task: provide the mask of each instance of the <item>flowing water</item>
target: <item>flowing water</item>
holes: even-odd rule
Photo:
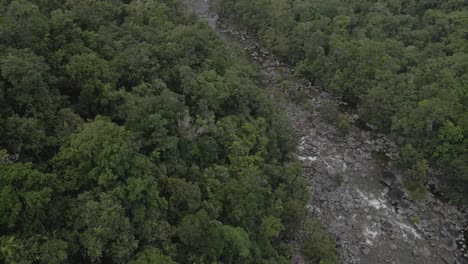
[[[293,68],[283,64],[257,43],[253,37],[220,19],[215,9],[216,0],[187,0],[189,9],[203,19],[207,20],[209,25],[226,44],[242,47],[247,58],[262,67],[268,91],[272,99],[286,112],[300,137],[298,148],[298,159],[302,162],[306,179],[313,196],[308,207],[309,214],[317,217],[325,229],[335,237],[343,263],[357,263],[372,264],[381,263],[410,264],[455,263],[462,260],[462,255],[467,253],[463,248],[463,243],[455,243],[463,240],[462,231],[466,240],[467,232],[462,230],[466,223],[466,216],[454,206],[450,206],[429,193],[427,201],[421,202],[411,200],[400,184],[404,176],[391,167],[392,160],[398,158],[398,148],[393,142],[382,135],[373,133],[355,118],[356,109],[352,106],[342,106],[341,109],[355,125],[347,136],[340,136],[334,127],[322,121],[320,110],[322,104],[337,101],[329,95],[312,86],[309,82],[295,77]],[[292,263],[307,263],[301,252],[301,233],[294,244],[295,252]]]

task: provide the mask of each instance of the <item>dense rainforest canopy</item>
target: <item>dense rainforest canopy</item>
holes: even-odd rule
[[[292,247],[289,242],[304,219],[307,194],[300,167],[291,154],[296,144],[287,120],[271,105],[258,77],[258,70],[232,56],[206,24],[186,12],[184,3],[178,0],[99,1],[95,0],[0,0],[0,263],[13,263],[289,263]],[[315,231],[314,235],[324,243],[327,236]],[[333,250],[333,243],[328,243],[328,249]]]
[[[359,105],[360,118],[378,131],[393,134],[402,146],[402,158],[399,163],[409,169],[411,177],[407,185],[416,194],[421,191],[430,163],[453,200],[468,202],[468,2],[464,0],[392,0],[388,1],[368,0],[220,0],[220,12],[224,17],[233,18],[258,37],[261,42],[284,60],[296,65],[297,74],[308,78],[317,85],[337,96]]]

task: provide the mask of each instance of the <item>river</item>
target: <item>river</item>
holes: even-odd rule
[[[441,201],[429,192],[426,202],[413,201],[401,186],[401,181],[406,177],[392,166],[392,160],[398,158],[398,148],[394,142],[382,135],[367,131],[357,124],[355,115],[350,111],[343,113],[353,125],[348,135],[344,136],[339,135],[334,126],[324,122],[320,112],[324,105],[332,103],[344,105],[331,96],[310,85],[308,81],[295,78],[293,68],[283,64],[256,42],[255,38],[220,19],[215,8],[216,0],[187,0],[190,10],[207,22],[226,44],[240,46],[251,61],[262,67],[269,95],[287,114],[300,138],[298,145],[298,159],[303,163],[304,173],[313,198],[307,208],[309,215],[317,217],[322,225],[337,240],[337,246],[343,263],[357,263],[370,264],[383,263],[410,264],[467,263],[466,242],[462,231],[466,224],[466,212],[461,212],[459,208]],[[291,263],[307,263],[301,252],[300,233],[294,244],[296,250]]]

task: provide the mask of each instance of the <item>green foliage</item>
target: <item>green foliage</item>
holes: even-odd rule
[[[69,62],[65,67],[66,74],[74,84],[73,90],[79,91],[79,96],[78,98],[79,102],[78,106],[81,113],[88,115],[96,112],[98,108],[103,106],[102,100],[103,102],[108,94],[113,88],[116,76],[113,69],[110,67],[108,62],[102,59],[97,55],[93,53],[88,54],[77,54],[72,56]]]
[[[347,117],[343,114],[340,114],[338,117],[338,122],[337,129],[338,133],[342,136],[345,136],[349,134],[351,130],[352,126],[350,122]]]
[[[284,116],[273,106],[260,83],[260,72],[232,55],[207,25],[188,14],[182,0],[154,0],[144,1],[96,0],[42,1],[15,0],[0,2],[0,158],[0,263],[288,263],[292,239],[304,220],[307,189],[301,176],[301,166],[291,157],[297,143],[292,128]],[[286,39],[278,39],[279,44],[286,48]]]
[[[34,235],[28,238],[21,238],[19,239],[14,236],[2,236],[0,239],[0,260],[2,260],[6,263],[35,263],[48,264],[46,263],[57,264],[63,263],[69,261],[69,257],[68,253],[70,250],[70,246],[66,241],[58,239],[53,236],[41,235]]]
[[[132,176],[139,176],[145,173],[153,174],[156,172],[151,170],[151,164],[144,157],[137,153],[137,148],[133,143],[131,137],[125,129],[103,118],[99,117],[93,122],[85,124],[81,132],[72,136],[68,144],[63,147],[56,157],[54,161],[60,171],[65,183],[69,189],[79,189],[90,186],[99,186],[103,188],[107,188],[116,185],[118,181],[122,181]]]
[[[425,160],[421,160],[414,164],[409,172],[410,176],[405,183],[405,187],[410,190],[410,195],[413,199],[422,200],[425,198],[426,192],[425,184],[427,179],[427,175],[429,167],[428,166],[428,162]]]
[[[296,66],[296,74],[304,77],[338,97],[359,105],[360,119],[383,132],[394,134],[401,145],[411,147],[420,160],[425,159],[434,168],[440,171],[441,180],[455,201],[466,202],[468,197],[467,142],[467,93],[468,44],[466,40],[467,28],[468,6],[466,1],[374,1],[316,0],[312,1],[296,0],[221,0],[219,11],[226,19],[231,19],[258,36],[259,41],[278,56]],[[347,124],[330,109],[321,111],[326,122],[338,123],[340,133],[346,134]],[[408,170],[413,165],[404,162]]]
[[[160,263],[175,264],[178,262],[173,261],[170,256],[166,256],[160,253],[160,250],[151,248],[149,248],[137,254],[136,260],[130,262],[130,264],[147,264]]]
[[[47,222],[47,217],[51,204],[51,200],[57,187],[57,177],[52,174],[47,174],[32,168],[32,163],[22,163],[16,164],[0,163],[0,194],[1,198],[0,211],[0,230],[5,231],[12,229],[19,229],[28,234],[34,234],[36,230],[43,229]]]
[[[261,222],[260,230],[261,234],[262,234],[267,237],[277,237],[284,227],[283,226],[280,219],[270,215],[262,219],[262,224]]]
[[[7,151],[5,149],[1,149],[0,147],[0,163],[2,163],[7,162],[8,156],[9,156]]]
[[[36,115],[36,113],[42,115],[47,111],[52,110],[50,93],[47,84],[49,66],[44,62],[44,58],[26,49],[19,50],[11,48],[0,60],[1,77],[9,84],[6,88],[7,95],[6,99],[10,100],[12,110],[21,115]]]
[[[71,224],[72,228],[79,232],[79,243],[84,253],[88,256],[91,261],[96,261],[105,256],[110,257],[116,263],[125,263],[131,257],[138,246],[138,241],[134,238],[132,227],[128,218],[126,217],[124,209],[118,200],[106,193],[102,193],[96,198],[92,193],[86,192],[78,196],[74,202],[76,207],[70,210],[68,218],[72,219]]]
[[[463,130],[459,126],[455,126],[451,121],[447,121],[444,125],[439,131],[437,136],[439,140],[439,143],[436,148],[433,154],[433,157],[437,157],[451,153],[456,145],[460,144],[463,139],[463,133],[462,135]]]
[[[320,225],[317,219],[313,218],[306,221],[305,227],[306,235],[304,246],[304,253],[313,263],[334,264],[340,263],[339,257],[335,247],[335,242],[330,236]]]
[[[29,155],[39,155],[45,146],[47,146],[47,137],[44,125],[41,123],[40,119],[32,117],[21,117],[15,114],[14,114],[5,119],[3,124],[5,131],[3,140],[12,152],[17,153],[26,153]]]

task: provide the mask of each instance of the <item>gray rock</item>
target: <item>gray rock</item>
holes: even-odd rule
[[[394,173],[391,172],[387,170],[383,170],[385,171],[382,171],[382,179],[385,184],[390,187],[395,187],[398,182],[397,178]]]
[[[468,264],[468,258],[464,257],[459,257],[458,261],[459,261],[460,264]]]
[[[442,236],[447,237],[449,236],[449,231],[446,229],[442,229],[440,233],[441,233]]]
[[[442,229],[447,231],[448,230],[452,229],[451,228],[451,224],[446,222],[447,223],[443,223],[442,225]]]
[[[410,205],[409,202],[408,202],[405,200],[401,200],[398,204],[398,206],[399,208],[404,210],[408,209]]]
[[[366,247],[365,248],[364,247],[362,251],[364,255],[369,255],[370,253],[370,249]]]
[[[456,250],[457,248],[457,247],[456,243],[454,239],[449,237],[445,237],[447,238],[443,238],[440,242],[440,247],[445,249],[450,252]]]
[[[391,231],[393,228],[394,227],[393,224],[387,221],[386,221],[384,222],[383,222],[381,226],[382,230],[386,231],[387,232]]]
[[[356,162],[354,158],[350,155],[345,155],[344,160],[347,164],[352,164]]]
[[[456,239],[460,239],[462,237],[462,233],[454,229],[453,229],[451,230],[450,230],[449,234],[452,238]]]
[[[359,250],[357,246],[354,245],[349,248],[349,252],[353,255],[357,255],[359,251]]]
[[[331,191],[333,189],[335,182],[331,179],[327,179],[324,184],[323,186],[326,190]]]
[[[393,188],[388,194],[389,199],[393,202],[391,203],[397,203],[403,199],[405,195],[405,193],[399,188]]]
[[[424,246],[421,251],[421,255],[425,258],[430,258],[431,256],[431,252],[428,247]]]

